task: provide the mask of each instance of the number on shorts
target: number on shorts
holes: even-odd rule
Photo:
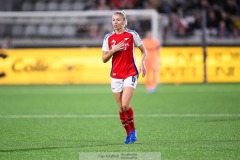
[[[132,76],[132,82],[135,82],[136,81],[136,77]]]

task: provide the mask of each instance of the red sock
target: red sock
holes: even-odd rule
[[[128,123],[127,118],[124,113],[125,112],[120,113],[122,112],[119,112],[120,119],[122,124],[126,131],[126,134],[129,135],[130,135],[130,130],[131,132],[130,128],[131,129]]]
[[[134,130],[135,130],[134,119],[134,113],[132,107],[130,107],[130,109],[126,111],[125,112],[126,115],[128,120],[129,126],[130,124],[131,131]]]

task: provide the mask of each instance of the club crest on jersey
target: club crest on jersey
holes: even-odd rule
[[[128,43],[124,43],[124,49],[122,50],[127,50],[127,47],[130,45]]]

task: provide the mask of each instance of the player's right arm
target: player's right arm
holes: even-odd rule
[[[125,41],[122,41],[117,44],[115,44],[116,42],[113,43],[110,50],[108,51],[104,51],[103,49],[102,54],[102,61],[105,63],[109,61],[115,52],[123,50],[125,45],[124,42]]]

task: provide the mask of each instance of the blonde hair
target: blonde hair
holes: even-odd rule
[[[126,14],[124,10],[120,11],[115,11],[113,14],[113,15],[118,14],[122,16],[125,22],[125,26],[124,27],[127,25],[127,21]]]

